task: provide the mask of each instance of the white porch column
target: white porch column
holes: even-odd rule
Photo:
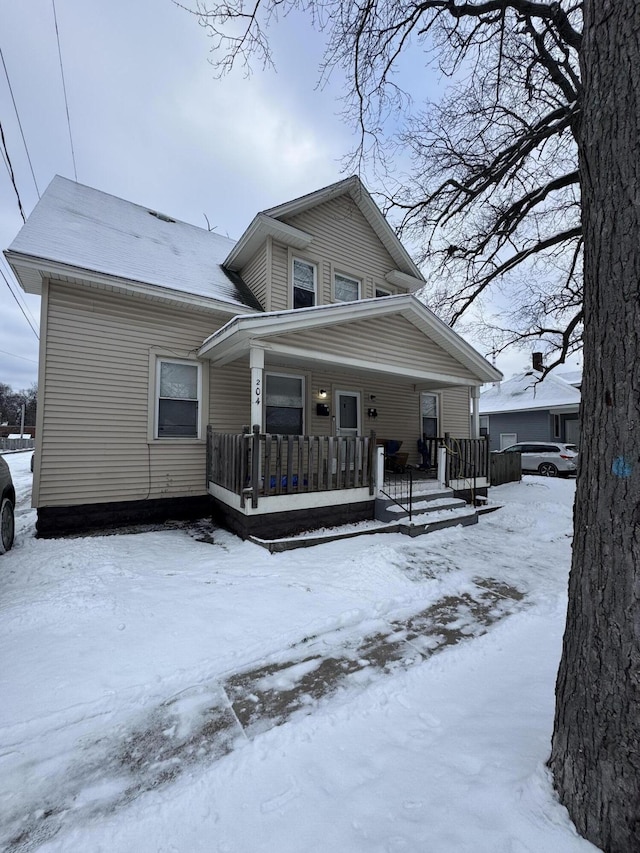
[[[480,386],[472,386],[471,390],[472,408],[471,437],[476,439],[480,437],[480,415],[479,411],[480,391]]]
[[[251,345],[250,350],[251,392],[251,430],[255,424],[259,426],[260,431],[262,431],[263,417],[262,419],[264,388],[264,350],[262,347]]]

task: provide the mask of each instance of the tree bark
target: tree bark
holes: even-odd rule
[[[556,712],[550,764],[558,793],[580,833],[608,853],[640,852],[640,42],[640,4],[635,0],[586,0],[581,64],[583,88],[583,108],[578,136],[584,239],[584,376],[582,389],[581,452],[574,518],[574,540],[566,630],[556,689]]]

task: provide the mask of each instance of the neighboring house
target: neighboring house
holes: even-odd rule
[[[256,215],[238,242],[56,176],[5,255],[25,291],[42,295],[37,441],[33,493],[41,536],[115,522],[204,515],[211,507],[239,534],[285,531],[372,517],[376,487],[376,447],[369,434],[402,442],[412,464],[420,463],[416,443],[423,433],[469,441],[479,436],[478,398],[481,385],[501,378],[500,373],[411,294],[426,282],[358,178],[350,178]],[[485,471],[479,471],[478,488],[486,484]]]
[[[541,371],[530,370],[515,376],[508,381],[497,383],[482,393],[480,399],[480,420],[482,433],[490,437],[490,450],[500,450],[515,443],[525,441],[558,441],[576,444],[579,438],[579,419],[580,391],[572,384],[559,377],[549,373],[543,380]]]

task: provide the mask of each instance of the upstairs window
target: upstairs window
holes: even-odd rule
[[[292,274],[293,282],[293,309],[309,307],[316,304],[316,292],[317,270],[315,265],[294,257]]]
[[[376,285],[375,292],[375,297],[378,298],[384,297],[392,295],[392,291],[383,287]]]
[[[349,276],[344,275],[340,273],[336,273],[334,277],[334,296],[336,301],[357,301],[360,297],[360,281]]]
[[[201,376],[201,365],[195,362],[159,359],[157,373],[157,399],[156,434],[157,438],[199,438],[199,415],[202,385]]]

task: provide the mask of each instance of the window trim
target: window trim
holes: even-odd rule
[[[419,435],[422,440],[423,436],[423,420],[424,416],[422,410],[422,401],[423,395],[428,395],[436,398],[436,422],[438,437],[442,437],[444,433],[442,426],[442,395],[439,391],[421,390],[418,396],[418,414],[419,422],[418,426],[419,430]]]
[[[302,435],[306,435],[307,407],[307,374],[283,371],[279,370],[269,370],[265,369],[263,373],[264,387],[264,395],[262,432],[266,433],[267,429],[266,421],[267,417],[268,400],[267,383],[268,376],[278,376],[282,377],[300,379],[302,383],[301,389],[302,411]]]
[[[332,274],[332,302],[336,303],[345,302],[359,301],[362,299],[363,289],[363,282],[362,278],[335,268]],[[338,277],[354,283],[357,285],[357,295],[355,299],[343,300],[337,298],[336,293],[336,278]]]
[[[185,444],[204,443],[206,439],[206,426],[209,415],[209,361],[200,361],[193,358],[187,353],[167,353],[165,349],[151,348],[149,355],[148,427],[148,443],[174,444],[178,443]],[[160,366],[162,362],[168,362],[191,365],[197,368],[197,436],[158,436],[158,430],[159,425],[160,379],[161,373]]]
[[[318,281],[319,283],[318,267],[318,263],[310,258],[292,253],[290,255],[289,275],[290,281],[290,305],[293,310],[300,310],[295,308],[295,290],[296,288],[294,274],[295,262],[297,261],[313,268],[313,289],[314,299],[313,306],[320,305]]]

